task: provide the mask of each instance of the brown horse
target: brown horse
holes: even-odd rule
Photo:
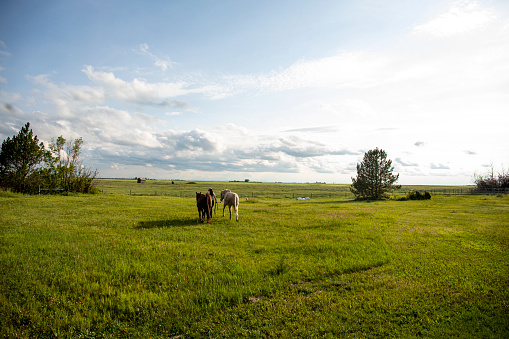
[[[217,210],[217,198],[215,194],[212,189],[213,188],[209,188],[208,191],[212,198],[212,205],[211,216],[213,216],[213,211],[216,210]]]
[[[211,217],[212,211],[212,196],[209,194],[204,194],[196,192],[196,199],[199,216],[199,222],[204,222],[205,217],[205,215],[207,219],[207,223],[211,222],[212,215]]]

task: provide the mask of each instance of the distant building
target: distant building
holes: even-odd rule
[[[138,178],[137,181],[137,183],[145,183],[146,181],[146,179],[144,178]]]

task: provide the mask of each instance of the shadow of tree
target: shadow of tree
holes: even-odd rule
[[[134,228],[139,229],[151,229],[156,228],[179,227],[185,227],[199,225],[197,219],[193,219],[179,220],[158,220],[142,221],[137,224]]]

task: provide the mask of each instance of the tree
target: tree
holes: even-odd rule
[[[94,180],[97,175],[97,171],[93,172],[84,166],[80,158],[83,141],[81,137],[67,142],[61,135],[56,141],[52,140],[49,146],[49,150],[45,149],[43,143],[39,141],[30,128],[28,121],[18,135],[3,141],[0,156],[0,185],[18,192],[29,193],[36,193],[39,188],[62,189],[67,192],[74,192],[89,193],[94,192]]]
[[[393,175],[392,161],[388,159],[385,151],[377,148],[365,153],[362,162],[357,164],[357,178],[352,178],[352,184],[350,188],[351,192],[359,199],[382,199],[387,197],[387,193],[395,189],[398,189],[402,186],[393,184],[399,179],[399,174]]]
[[[93,181],[97,175],[97,171],[93,172],[84,166],[80,157],[83,141],[81,137],[73,140],[68,141],[60,135],[56,140],[52,140],[49,146],[52,154],[47,161],[46,177],[47,181],[50,186],[56,185],[68,192],[77,192],[88,193],[92,191],[93,186]]]
[[[25,126],[21,128],[19,134],[11,138],[9,137],[3,141],[0,154],[0,184],[4,187],[10,188],[16,191],[25,193],[30,191],[29,181],[37,172],[38,167],[45,155],[46,151],[42,142],[40,144],[36,135],[34,135],[28,121]]]
[[[478,191],[490,191],[503,190],[509,188],[509,171],[506,172],[503,168],[496,176],[495,173],[494,164],[491,164],[489,171],[485,175],[474,173],[474,183],[476,184]]]

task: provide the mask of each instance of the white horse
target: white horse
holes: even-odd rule
[[[238,214],[239,198],[237,194],[227,189],[223,190],[221,190],[221,197],[220,201],[224,200],[223,213],[223,217],[225,216],[224,213],[225,208],[228,204],[230,215],[230,221],[232,218],[232,209],[231,211],[232,206],[233,206],[235,214],[236,214],[236,221],[238,221]]]

